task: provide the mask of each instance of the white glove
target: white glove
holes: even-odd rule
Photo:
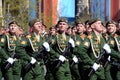
[[[50,47],[48,43],[46,42],[44,42],[43,45],[45,47],[46,51],[50,52],[48,51],[50,51]]]
[[[7,63],[8,61],[11,65],[12,64],[14,63],[14,59],[10,57],[7,59]]]
[[[103,48],[107,53],[108,54],[112,53],[111,52],[110,46],[107,44],[106,43],[103,47]]]
[[[64,56],[60,55],[59,58],[60,61],[64,62],[66,59]]]
[[[94,63],[92,67],[94,70],[95,72],[100,66],[100,65],[96,63]]]
[[[106,59],[109,61],[111,61],[111,56],[110,56]]]
[[[36,62],[36,59],[32,57],[30,58],[32,59],[30,63],[33,64],[37,63]]]
[[[76,64],[78,62],[78,58],[75,56],[74,55],[73,60]]]
[[[75,47],[75,43],[73,39],[71,38],[70,37],[69,42],[72,46],[73,47]]]

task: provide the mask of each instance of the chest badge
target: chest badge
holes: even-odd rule
[[[114,40],[111,40],[110,43],[112,45],[114,45]]]
[[[27,43],[24,41],[22,41],[21,44],[25,45]]]
[[[80,45],[80,41],[76,41],[76,45]]]
[[[1,42],[4,42],[6,40],[3,38],[1,38]]]

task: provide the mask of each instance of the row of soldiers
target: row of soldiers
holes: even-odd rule
[[[67,20],[65,18],[61,18],[57,23],[57,25],[53,27],[50,27],[48,34],[47,35],[45,29],[45,25],[43,25],[41,20],[37,19],[34,19],[29,22],[30,29],[30,33],[26,35],[24,33],[22,28],[20,28],[17,22],[13,21],[9,23],[8,30],[1,31],[0,42],[0,80],[3,76],[5,80],[20,80],[21,76],[23,80],[119,80],[120,78],[119,76],[120,72],[120,61],[119,63],[120,55],[120,45],[119,47],[120,42],[119,31],[117,31],[117,26],[116,22],[112,21],[113,20],[107,22],[104,26],[99,18],[90,19],[92,20],[86,22],[85,24],[80,21],[76,21],[75,26],[71,28],[68,24]]]

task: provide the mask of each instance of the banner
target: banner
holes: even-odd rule
[[[75,0],[58,0],[58,8],[57,6],[58,17],[75,17]]]
[[[36,18],[36,0],[29,0],[29,14],[28,12],[29,17],[29,21],[32,19]]]

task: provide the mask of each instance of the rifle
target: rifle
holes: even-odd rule
[[[43,55],[43,51],[45,51],[45,49],[42,45],[41,49],[40,47],[38,51],[34,56],[35,60],[36,59]],[[32,65],[29,61],[29,63],[27,63],[24,69],[25,69],[25,74],[27,72],[32,68],[33,64]]]
[[[6,72],[12,65],[11,63],[7,62],[6,66],[5,67]],[[14,52],[11,57],[12,58],[14,59],[16,57],[16,53]]]
[[[110,55],[107,55],[106,60],[106,61],[103,67],[106,68],[109,63],[109,60],[108,59]]]
[[[96,59],[95,63],[99,64],[102,58],[106,52],[104,49],[103,49],[100,54],[100,56]],[[95,72],[93,68],[92,67],[89,73],[88,76],[89,77]]]
[[[70,67],[74,67],[73,66],[75,63],[73,60],[70,66]]]
[[[71,47],[71,44],[69,42],[65,50],[62,55],[63,56],[65,57],[66,56],[68,51]],[[61,65],[62,63],[63,62],[59,60],[56,67],[55,67],[53,71],[57,70]]]

